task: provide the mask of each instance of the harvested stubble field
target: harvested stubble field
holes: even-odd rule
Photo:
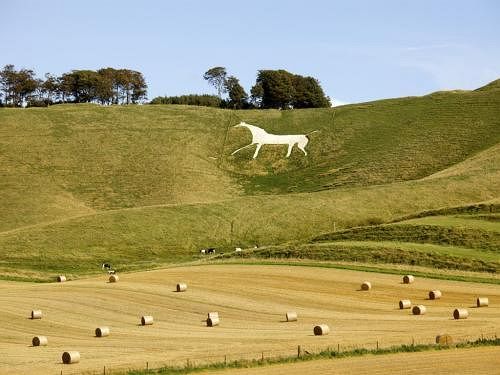
[[[403,374],[408,375],[412,374],[419,375],[425,373],[454,375],[459,373],[464,374],[496,374],[500,365],[500,360],[497,347],[489,347],[487,348],[461,349],[449,351],[410,353],[402,353],[379,356],[373,356],[357,358],[347,358],[310,361],[299,363],[279,365],[256,368],[232,369],[230,373],[234,375],[287,375],[318,374],[365,374],[369,375],[382,374]],[[229,370],[221,371],[208,371],[200,373],[206,375],[219,375],[228,374]]]
[[[482,334],[493,336],[500,326],[500,290],[497,285],[479,284],[417,278],[414,284],[404,285],[400,276],[311,267],[232,265],[206,265],[174,268],[138,273],[122,274],[118,283],[108,283],[105,276],[56,284],[33,284],[4,281],[0,283],[0,353],[2,374],[57,373],[69,374],[90,371],[102,372],[104,366],[112,370],[132,368],[159,367],[164,365],[223,361],[226,354],[228,360],[258,358],[263,351],[265,357],[294,355],[299,344],[305,350],[313,352],[340,345],[342,349],[357,347],[374,348],[378,341],[380,347],[411,343],[432,343],[437,334],[448,333],[458,340],[479,338]],[[398,300],[409,297],[413,303],[427,305],[427,315],[413,317],[409,310],[398,310]],[[81,363],[72,365],[62,365],[61,360],[62,351],[77,350],[81,353]],[[204,320],[208,311],[218,311],[222,319],[219,327],[207,328]],[[312,327],[319,323],[327,323],[331,329],[329,336],[313,337]],[[452,310],[457,307],[469,308],[470,318],[458,321],[452,319]],[[36,335],[46,335],[49,341],[48,347],[31,347],[31,338]],[[99,326],[111,326],[110,337],[94,338],[94,329]],[[473,308],[476,296],[489,296],[490,306],[485,308]],[[440,289],[443,293],[442,299],[435,301],[426,300],[430,289]],[[297,311],[299,322],[285,323],[285,313],[292,310]],[[29,320],[29,313],[34,308],[41,309],[44,315],[42,320]],[[152,315],[156,322],[151,326],[140,326],[141,315]],[[180,281],[188,283],[187,293],[175,293],[175,286]],[[373,288],[368,292],[359,291],[363,280],[371,281]]]

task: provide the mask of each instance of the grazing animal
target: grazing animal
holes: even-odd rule
[[[230,155],[232,155],[249,146],[256,144],[257,146],[252,159],[256,158],[262,145],[267,144],[288,144],[287,159],[291,154],[292,149],[295,144],[307,156],[305,148],[309,141],[308,135],[317,131],[314,131],[307,134],[291,135],[279,135],[267,133],[265,130],[256,126],[248,124],[243,121],[233,127],[246,127],[252,133],[252,141],[251,143],[236,150]]]
[[[111,275],[111,274],[115,274],[116,272],[116,270],[112,269],[112,267],[110,263],[103,263],[102,265],[102,269],[107,271],[107,273]]]
[[[239,247],[237,247],[236,249],[235,247],[235,252],[240,252],[243,250]]]
[[[201,249],[200,252],[201,254],[205,255],[206,253],[206,249]]]
[[[206,253],[209,254],[215,254],[216,251],[215,248],[208,248],[207,250],[206,248]]]

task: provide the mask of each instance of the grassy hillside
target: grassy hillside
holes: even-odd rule
[[[259,111],[245,113],[245,121],[264,125],[269,132],[286,133],[289,128],[292,133],[306,133],[316,129],[321,131],[311,135],[310,154],[306,159],[296,150],[289,161],[282,159],[286,151],[283,146],[264,146],[257,162],[251,160],[253,148],[231,157],[226,157],[223,165],[228,169],[248,176],[245,182],[246,191],[251,193],[268,192],[312,191],[357,185],[368,185],[423,178],[450,167],[490,147],[497,146],[500,140],[500,91],[486,90],[473,92],[444,92],[432,94],[427,96],[386,100],[325,110],[286,111],[271,116],[267,113]],[[245,141],[229,142],[227,152],[247,143],[250,138],[247,134]],[[245,134],[243,130],[232,131]]]
[[[2,180],[0,188],[3,198],[0,209],[4,214],[0,222],[0,231],[30,224],[104,210],[160,204],[203,202],[223,199],[236,195],[239,188],[226,173],[217,168],[217,164],[209,157],[217,155],[222,145],[228,114],[222,111],[200,108],[169,106],[157,106],[103,107],[92,105],[62,105],[49,108],[15,109],[0,109],[0,160]]]
[[[161,106],[102,107],[91,105],[67,105],[44,108],[0,110],[0,212],[0,272],[3,277],[47,279],[52,273],[63,272],[74,275],[93,273],[102,261],[111,261],[123,269],[135,269],[196,258],[198,248],[206,246],[230,247],[235,246],[274,245],[287,241],[305,241],[329,232],[358,226],[388,222],[419,212],[483,202],[496,202],[500,195],[500,93],[494,86],[471,92],[436,93],[425,97],[394,99],[330,109],[282,111],[230,111],[195,107]],[[230,127],[242,120],[259,125],[274,133],[306,133],[317,130],[311,137],[307,158],[294,148],[291,158],[285,160],[286,146],[264,146],[258,159],[253,160],[251,148],[230,157],[232,151],[251,141],[248,131]],[[484,242],[489,249],[496,244],[488,237]],[[336,238],[343,241],[359,241],[359,238]],[[495,224],[491,217],[483,223]]]

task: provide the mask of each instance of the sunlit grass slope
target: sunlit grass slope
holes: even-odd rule
[[[152,106],[102,107],[91,105],[65,105],[48,108],[18,109],[0,109],[0,159],[1,171],[0,192],[3,198],[0,204],[1,211],[0,230],[104,210],[160,204],[203,202],[223,199],[237,194],[240,188],[217,165],[212,158],[217,155],[222,145],[228,113],[206,108]]]
[[[472,92],[442,92],[418,98],[394,99],[330,109],[279,111],[229,111],[199,107],[160,106],[101,107],[92,105],[67,105],[41,109],[0,109],[0,272],[3,277],[46,279],[55,272],[65,272],[71,275],[94,273],[102,261],[111,261],[123,269],[134,269],[194,259],[200,246],[224,247],[280,244],[287,241],[304,241],[337,230],[392,221],[423,211],[484,202],[496,202],[500,196],[500,93],[495,86]],[[306,158],[296,149],[287,160],[285,146],[264,146],[258,159],[252,160],[252,147],[232,156],[232,151],[250,141],[249,132],[231,127],[241,120],[264,127],[267,131],[281,134],[320,131],[311,135]],[[339,238],[334,241],[361,241],[357,238]],[[488,239],[484,248],[488,249],[495,244]],[[398,223],[399,227],[416,223]],[[468,248],[467,244],[450,245]]]

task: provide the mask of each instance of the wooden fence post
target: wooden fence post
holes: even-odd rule
[[[300,358],[301,354],[301,347],[302,346],[298,345],[297,350],[297,357]]]

